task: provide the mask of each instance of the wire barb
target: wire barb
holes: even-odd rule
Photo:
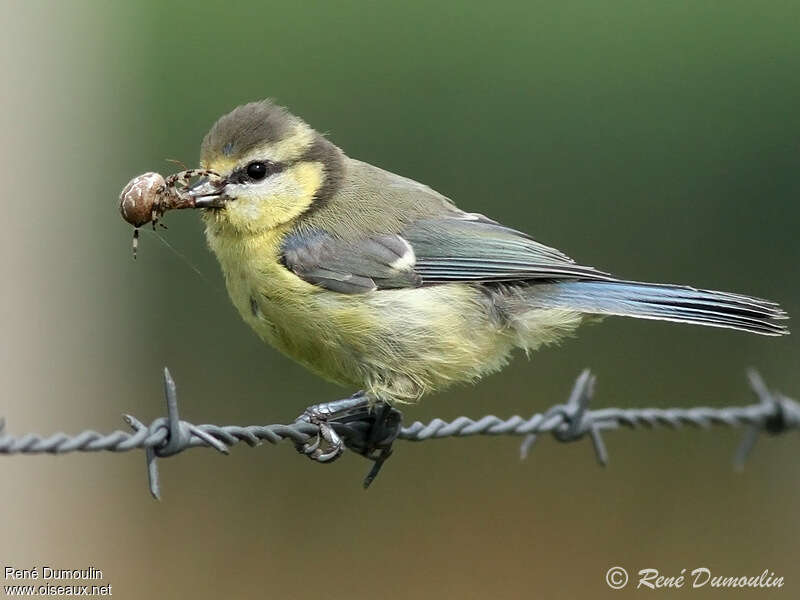
[[[747,427],[734,457],[734,467],[738,470],[742,470],[746,461],[751,454],[762,430],[773,435],[777,435],[798,427],[798,421],[800,414],[797,410],[797,403],[777,392],[770,391],[758,371],[752,368],[747,370],[747,377],[751,388],[766,413],[761,424],[752,424]]]
[[[800,404],[778,392],[770,390],[756,371],[751,369],[747,374],[750,385],[758,400],[756,404],[718,408],[702,407],[675,408],[589,409],[597,379],[587,368],[578,377],[567,402],[526,418],[516,415],[504,420],[491,414],[475,420],[462,416],[450,421],[435,419],[426,424],[417,421],[406,427],[402,426],[402,414],[392,407],[385,423],[376,430],[374,426],[380,415],[370,414],[359,420],[330,421],[331,426],[350,450],[373,461],[373,466],[363,482],[365,488],[370,485],[392,452],[392,445],[396,440],[415,441],[479,435],[525,436],[520,448],[520,457],[525,459],[540,434],[549,433],[559,442],[573,442],[589,435],[598,463],[605,466],[608,462],[608,454],[601,432],[618,428],[661,427],[680,429],[686,426],[708,429],[713,426],[746,427],[746,432],[734,456],[734,465],[740,469],[751,453],[761,431],[776,435],[800,429]],[[109,435],[87,430],[73,436],[58,432],[48,437],[32,434],[15,437],[4,432],[5,420],[0,417],[0,455],[107,451],[122,452],[137,449],[145,449],[149,489],[155,499],[161,498],[157,458],[165,458],[197,446],[211,447],[226,455],[239,441],[256,447],[265,441],[274,444],[288,439],[296,445],[306,443],[319,433],[319,425],[301,420],[288,424],[236,426],[196,425],[180,419],[176,385],[169,371],[164,368],[164,384],[167,416],[157,418],[147,426],[131,414],[122,416],[133,432],[113,431]]]

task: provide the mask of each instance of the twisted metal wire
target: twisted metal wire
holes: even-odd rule
[[[526,436],[520,448],[521,458],[525,459],[539,434],[550,433],[560,442],[572,442],[589,435],[600,465],[608,464],[608,455],[601,433],[604,429],[665,427],[677,430],[685,426],[707,429],[713,426],[747,427],[747,431],[735,455],[734,464],[740,468],[753,449],[760,431],[777,434],[800,429],[800,404],[778,392],[770,390],[756,371],[748,371],[749,384],[760,401],[747,406],[630,409],[610,408],[591,410],[587,407],[593,395],[596,378],[587,368],[578,378],[567,402],[526,418],[516,415],[505,420],[490,414],[476,420],[463,416],[448,422],[437,418],[426,424],[418,421],[397,430],[396,439],[419,442],[434,439],[480,435]],[[274,444],[288,439],[299,446],[316,438],[320,428],[316,424],[300,421],[290,424],[252,425],[247,426],[206,424],[196,425],[179,418],[176,385],[166,368],[164,378],[168,417],[157,418],[147,426],[131,415],[123,415],[133,432],[116,430],[108,434],[87,430],[75,435],[56,433],[46,437],[31,433],[16,437],[4,433],[4,420],[0,418],[0,455],[109,451],[118,453],[143,448],[146,453],[150,491],[157,500],[161,497],[156,458],[171,456],[189,448],[208,445],[225,454],[240,441],[254,447],[266,442]],[[333,422],[332,426],[350,447],[363,446],[371,424],[363,421],[345,423]],[[364,484],[369,484],[378,472],[374,467]]]

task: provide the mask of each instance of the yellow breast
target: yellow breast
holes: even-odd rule
[[[344,385],[362,385],[362,380],[352,360],[352,347],[363,343],[363,339],[371,335],[371,328],[359,299],[326,291],[304,281],[288,270],[279,261],[281,241],[287,230],[281,227],[253,236],[231,235],[208,227],[207,238],[222,267],[231,300],[243,318],[260,337],[318,374]]]
[[[264,340],[319,375],[340,384],[366,390],[377,397],[400,402],[415,401],[426,392],[445,387],[455,382],[473,380],[502,366],[513,344],[513,337],[489,317],[484,305],[485,297],[472,286],[457,284],[378,291],[360,294],[341,294],[305,282],[280,264],[280,245],[288,226],[249,236],[228,232],[211,224],[207,229],[208,240],[221,265],[231,299],[243,318]]]

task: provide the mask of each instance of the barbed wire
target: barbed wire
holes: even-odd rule
[[[746,427],[746,433],[735,454],[734,463],[740,469],[752,451],[760,432],[778,434],[800,429],[800,404],[776,391],[770,390],[755,369],[747,372],[749,383],[759,402],[745,406],[669,408],[607,408],[591,410],[587,407],[593,397],[596,378],[587,368],[577,379],[567,402],[526,418],[516,415],[505,420],[490,414],[476,420],[464,416],[448,421],[436,418],[426,424],[417,421],[404,428],[401,413],[392,407],[393,418],[378,424],[373,411],[356,419],[333,420],[329,424],[350,449],[371,459],[374,465],[363,482],[368,487],[390,454],[394,440],[421,442],[426,440],[483,435],[525,436],[520,448],[520,456],[524,460],[539,435],[549,432],[559,442],[572,442],[590,436],[599,465],[608,464],[608,454],[601,432],[619,428],[664,427],[677,430],[686,426],[705,429],[715,426]],[[147,426],[131,415],[122,415],[134,432],[116,430],[108,434],[87,430],[75,435],[56,433],[46,437],[31,433],[16,437],[6,434],[4,419],[0,419],[0,454],[63,454],[71,452],[124,452],[136,449],[145,449],[150,493],[160,500],[160,486],[156,459],[172,456],[190,448],[206,446],[227,454],[230,448],[240,442],[253,446],[290,440],[299,448],[319,437],[320,425],[300,420],[290,424],[223,426],[208,424],[196,425],[181,419],[178,410],[176,384],[166,368],[164,377],[167,416],[157,418]],[[389,427],[376,435],[375,427]]]

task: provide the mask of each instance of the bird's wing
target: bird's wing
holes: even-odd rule
[[[593,268],[581,266],[559,251],[541,244],[524,234],[478,215],[465,214],[422,219],[410,223],[400,234],[373,235],[356,240],[342,240],[322,230],[296,231],[285,237],[282,249],[282,264],[306,281],[341,293],[360,293],[374,290],[458,282],[491,282],[581,280],[612,280],[612,277]]]

